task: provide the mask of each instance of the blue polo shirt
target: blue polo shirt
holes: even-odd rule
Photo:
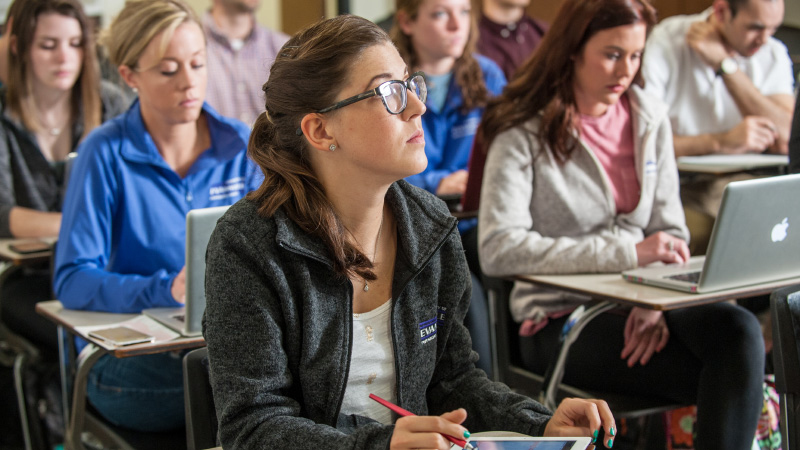
[[[405,178],[410,183],[434,193],[442,179],[455,171],[467,168],[474,138],[483,113],[484,108],[474,108],[466,113],[462,111],[463,99],[460,88],[452,77],[443,108],[437,112],[430,107],[422,117],[422,124],[425,135],[425,151],[428,161],[426,169],[422,173]],[[475,54],[483,74],[484,81],[490,96],[498,96],[506,84],[505,76],[496,63],[483,56]]]
[[[205,103],[202,111],[207,119],[212,145],[196,159],[183,179],[166,164],[142,120],[138,100],[127,112],[95,129],[81,145],[71,173],[63,208],[62,224],[55,259],[54,288],[59,299],[67,308],[125,313],[137,313],[146,308],[164,306],[179,306],[170,293],[172,281],[185,264],[185,216],[190,209],[230,205],[260,185],[263,175],[245,155],[250,131],[242,122],[219,115]]]

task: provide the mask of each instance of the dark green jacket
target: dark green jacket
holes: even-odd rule
[[[300,449],[387,449],[393,428],[366,418],[340,415],[351,357],[352,284],[334,273],[328,251],[321,241],[305,233],[281,211],[270,218],[258,217],[255,204],[244,199],[233,206],[219,222],[208,246],[204,335],[208,345],[211,380],[220,427],[220,440],[227,450],[273,448]],[[400,180],[391,187],[386,197],[396,219],[398,246],[392,292],[392,337],[394,346],[397,404],[419,415],[438,415],[463,406],[469,413],[465,426],[472,431],[506,430],[539,436],[551,414],[543,406],[487,379],[484,372],[474,367],[477,356],[471,349],[469,333],[463,325],[471,294],[470,279],[455,221],[439,199]],[[434,336],[422,336],[421,328],[432,320],[437,324]]]

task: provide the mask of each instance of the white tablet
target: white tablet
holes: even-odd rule
[[[587,437],[554,438],[538,437],[497,437],[482,436],[470,438],[469,443],[479,450],[586,450],[591,444],[591,438]],[[453,445],[450,450],[460,450],[460,447]]]

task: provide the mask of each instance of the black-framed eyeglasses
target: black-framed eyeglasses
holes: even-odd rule
[[[332,105],[317,111],[319,113],[326,113],[344,107],[362,100],[376,96],[380,97],[386,109],[389,113],[395,115],[400,114],[407,108],[407,91],[413,91],[423,104],[427,97],[427,88],[424,72],[415,72],[409,76],[406,81],[398,80],[391,80],[381,83],[378,87],[338,102]]]

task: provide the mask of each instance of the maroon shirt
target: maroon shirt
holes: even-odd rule
[[[549,27],[546,23],[532,18],[526,14],[517,22],[506,24],[498,24],[488,19],[485,15],[481,15],[479,26],[478,52],[490,58],[500,66],[506,77],[510,81],[517,67],[521,65],[532,53]]]

